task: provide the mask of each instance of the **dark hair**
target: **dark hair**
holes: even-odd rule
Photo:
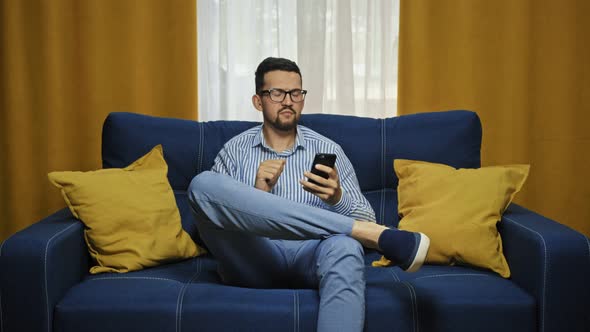
[[[280,58],[268,57],[261,62],[258,66],[255,73],[255,83],[256,93],[258,94],[262,88],[264,84],[264,75],[269,72],[277,70],[298,73],[301,79],[301,73],[299,68],[296,63],[288,59]]]

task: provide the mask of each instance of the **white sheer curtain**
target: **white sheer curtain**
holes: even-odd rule
[[[399,0],[199,0],[197,4],[198,24],[198,56],[199,120],[203,121],[229,119],[261,121],[261,114],[254,109],[250,102],[254,89],[254,72],[260,61],[269,56],[288,58],[298,63],[303,75],[303,88],[309,90],[304,113],[325,113],[354,115],[378,118],[396,116],[397,92],[397,66],[399,27]]]

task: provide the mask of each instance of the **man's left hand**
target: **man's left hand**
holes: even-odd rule
[[[312,183],[307,180],[299,180],[304,190],[309,192],[317,196],[328,204],[333,205],[337,204],[340,200],[342,196],[342,188],[341,190],[338,174],[336,168],[331,168],[325,165],[317,164],[316,169],[329,175],[327,179],[309,172],[305,172],[304,174],[309,180],[314,180],[317,184]]]

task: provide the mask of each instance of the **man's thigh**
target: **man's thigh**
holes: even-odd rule
[[[284,287],[284,280],[287,274],[287,263],[281,248],[272,240],[242,232],[228,231],[221,229],[210,223],[200,221],[197,226],[201,237],[208,249],[218,261],[218,273],[224,282],[236,286],[256,288],[273,288]]]
[[[323,240],[304,240],[294,241],[282,240],[281,242],[288,266],[287,268],[289,277],[288,286],[292,288],[304,288],[317,289],[319,286],[319,281],[317,277],[317,251],[322,241]]]

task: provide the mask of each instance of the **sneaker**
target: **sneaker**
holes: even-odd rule
[[[429,237],[422,233],[403,231],[393,228],[384,231],[381,235],[378,240],[379,249],[387,259],[392,261],[401,268],[408,272],[415,272],[423,265],[430,245],[430,241]]]
[[[412,233],[415,238],[415,243],[413,252],[403,264],[400,264],[400,268],[408,272],[415,272],[420,269],[424,262],[430,245],[430,241],[429,237],[422,233]]]

